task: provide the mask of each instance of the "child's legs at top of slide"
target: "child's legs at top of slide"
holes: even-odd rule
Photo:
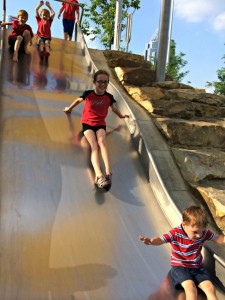
[[[44,51],[44,41],[42,37],[37,37],[37,44],[36,42],[38,49],[39,47],[39,51],[41,52]]]
[[[39,49],[40,54],[40,58],[43,59],[45,55],[46,56],[48,57],[50,54],[50,39],[45,37],[38,37],[37,40],[37,45]]]
[[[45,50],[48,56],[50,55],[50,40],[49,39],[45,39],[45,45],[44,43],[45,47]]]
[[[67,39],[71,40],[72,38],[74,27],[75,21],[73,20],[63,19],[64,36],[64,39],[67,40]]]
[[[24,47],[23,49],[24,40],[23,42],[23,37],[21,36],[16,36],[10,39],[9,40],[10,49],[14,51],[13,56],[13,60],[14,62],[18,62],[18,53],[19,51],[23,51]]]
[[[23,34],[24,42],[24,50],[25,54],[30,54],[30,53],[27,48],[28,44],[29,42],[30,44],[31,39],[31,35],[29,30],[25,30]]]

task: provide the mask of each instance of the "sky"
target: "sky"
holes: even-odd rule
[[[222,58],[225,54],[225,0],[174,0],[174,4],[172,30],[172,34],[171,38],[175,40],[177,55],[181,52],[185,54],[184,58],[188,63],[181,71],[189,71],[188,75],[183,79],[183,83],[187,83],[196,88],[206,88],[206,81],[210,82],[217,81],[217,70],[221,69],[224,65],[224,61]],[[135,11],[130,10],[133,16],[132,21],[132,26],[131,39],[128,50],[136,54],[144,55],[146,47],[155,32],[159,27],[161,7],[161,0],[140,0],[141,9]],[[17,0],[6,0],[6,15],[16,16],[19,9],[26,9],[29,14],[29,19],[27,23],[31,26],[35,33],[37,28],[35,16],[35,8],[40,1],[29,0],[25,1]],[[56,13],[56,16],[52,25],[52,37],[63,38],[63,33],[62,20],[57,18],[61,3],[57,1],[49,1]],[[92,43],[87,39],[89,48],[102,49],[98,41]],[[89,4],[91,0],[84,0],[79,2]],[[125,32],[123,32],[121,38],[125,42]],[[2,7],[0,7],[0,14],[2,17]],[[124,47],[125,43],[120,44]]]

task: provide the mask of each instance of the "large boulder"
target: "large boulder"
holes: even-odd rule
[[[152,84],[156,79],[155,71],[148,69],[140,67],[136,68],[118,67],[115,68],[116,75],[117,73],[118,78],[122,84],[140,86],[151,86]]]
[[[202,183],[197,185],[196,188],[199,192],[207,204],[215,222],[224,234],[225,232],[225,180],[214,180],[212,181],[206,181]]]
[[[224,122],[220,121],[220,123],[216,121],[207,122],[201,121],[188,121],[180,119],[162,118],[156,118],[155,123],[162,133],[167,138],[169,145],[174,146],[176,145],[188,148],[199,147],[214,148],[225,149],[225,131]]]
[[[150,69],[152,68],[152,64],[144,59],[144,56],[130,53],[122,52],[114,50],[104,50],[103,52],[105,57],[106,57],[108,64],[111,68],[119,67],[132,68],[137,68],[141,67],[146,69]]]
[[[185,149],[172,147],[172,151],[182,174],[185,180],[190,183],[199,182],[205,180],[225,179],[225,153],[222,151],[213,148],[209,149],[204,148],[196,149]]]

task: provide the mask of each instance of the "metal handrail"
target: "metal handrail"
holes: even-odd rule
[[[3,0],[3,17],[2,21],[5,22],[6,14],[6,0]]]
[[[70,2],[63,0],[53,0],[55,1],[65,3],[70,4],[74,6],[78,6],[81,7],[81,12],[80,18],[79,20],[81,25],[83,14],[84,8],[84,4],[82,4],[78,3],[78,4]],[[75,43],[77,40],[77,23],[75,23]]]

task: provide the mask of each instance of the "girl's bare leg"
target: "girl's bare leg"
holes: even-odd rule
[[[97,137],[97,141],[100,148],[102,157],[105,167],[106,174],[110,174],[111,172],[110,164],[109,159],[108,152],[106,144],[106,131],[103,129],[99,129],[96,133]]]
[[[98,145],[96,135],[94,131],[92,130],[86,130],[84,133],[85,136],[87,140],[91,147],[91,159],[92,165],[94,169],[96,177],[100,177],[103,175],[100,167],[99,154]]]

